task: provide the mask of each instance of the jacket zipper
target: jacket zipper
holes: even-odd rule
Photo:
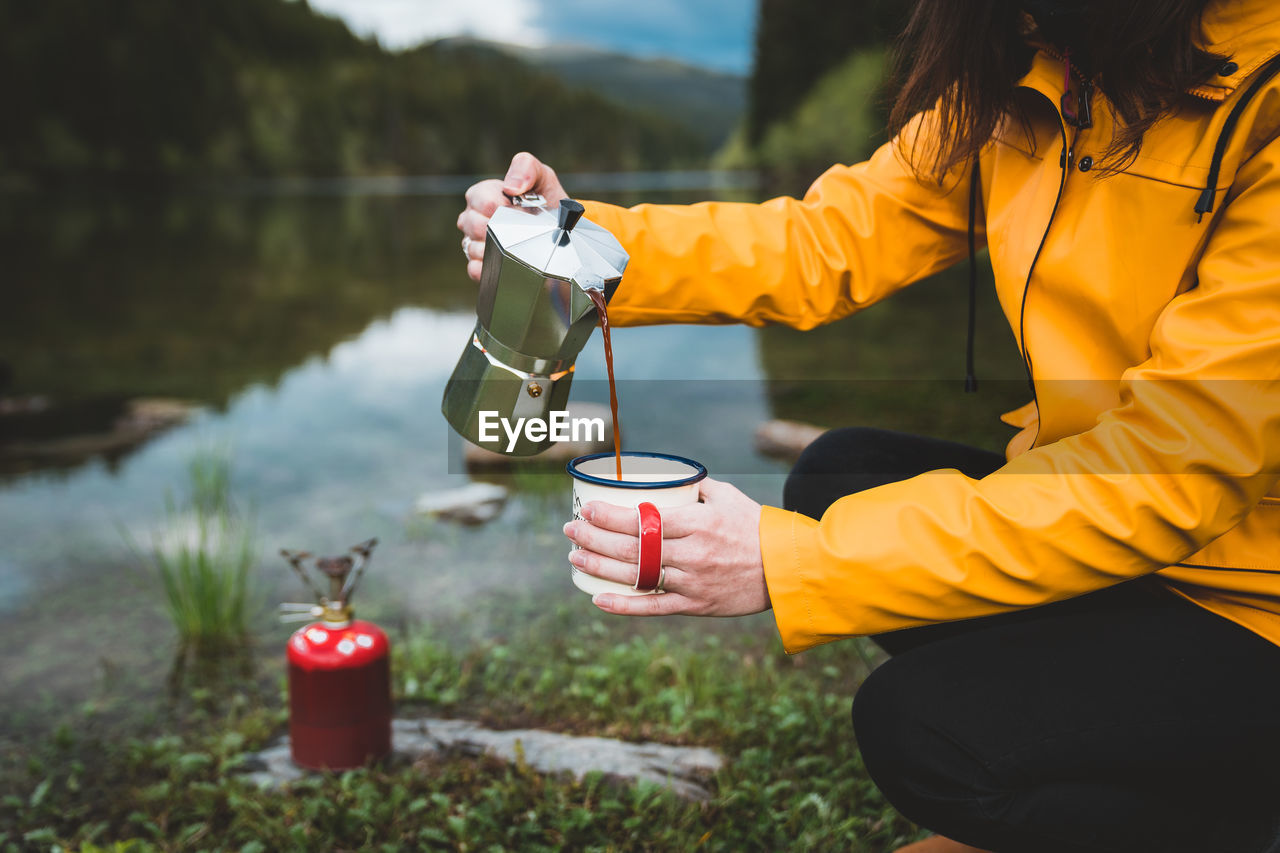
[[[1060,181],[1052,210],[1026,276],[1020,305],[1019,322],[1019,342],[1028,383],[1037,411],[1037,433],[1032,442],[1033,447],[1038,437],[1041,417],[1035,383],[1033,365],[1026,339],[1026,328],[1025,323],[1027,303],[1030,287],[1036,266],[1046,243],[1064,192],[1067,175],[1074,160],[1074,140],[1068,140],[1065,120],[1060,120],[1060,129],[1062,144],[1062,152],[1060,156]],[[1077,126],[1076,138],[1080,132]]]
[[[1038,403],[1033,372],[1033,366],[1026,339],[1025,319],[1028,296],[1033,274],[1046,242],[1064,191],[1067,171],[1071,167],[1067,165],[1068,156],[1067,151],[1068,142],[1064,125],[1062,131],[1063,152],[1061,173],[1059,186],[1049,220],[1047,223],[1025,279],[1023,292],[1020,305],[1019,326],[1019,342],[1021,346],[1024,365],[1027,375],[1027,379],[1034,401]]]
[[[1025,278],[1019,313],[1019,342],[1028,384],[1037,412],[1037,431],[1031,446],[1038,440],[1041,417],[1034,377],[1034,369],[1027,342],[1025,321],[1027,304],[1030,287],[1036,266],[1046,243],[1064,192],[1067,175],[1074,164],[1074,148],[1081,129],[1092,126],[1091,113],[1092,83],[1075,68],[1071,68],[1079,84],[1080,92],[1075,132],[1069,141],[1067,133],[1066,119],[1061,110],[1062,104],[1054,105],[1055,112],[1058,116],[1062,143],[1060,158],[1060,181],[1050,216]],[[1045,52],[1065,64],[1066,58],[1051,51]],[[1053,101],[1046,96],[1046,100]]]

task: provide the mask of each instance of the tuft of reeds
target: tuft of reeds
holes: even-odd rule
[[[246,637],[252,582],[251,572],[257,554],[256,537],[252,519],[238,511],[231,497],[230,460],[225,454],[198,453],[188,465],[189,495],[184,503],[167,502],[167,525],[154,535],[148,556],[162,587],[169,613],[183,645],[198,653]]]
[[[187,464],[190,493],[189,498],[191,507],[211,513],[221,511],[230,511],[234,510],[231,494],[231,465],[228,451],[213,450],[195,453]]]

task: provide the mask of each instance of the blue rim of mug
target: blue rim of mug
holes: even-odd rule
[[[623,457],[637,457],[654,458],[683,463],[696,469],[694,473],[688,476],[676,479],[661,481],[621,481],[594,476],[575,469],[579,464],[607,457],[614,457],[614,452],[608,451],[578,457],[567,463],[566,470],[573,478],[598,485],[616,488],[633,489],[657,489],[677,487],[692,484],[700,481],[709,475],[705,466],[691,459],[671,454],[636,451],[622,451]]]

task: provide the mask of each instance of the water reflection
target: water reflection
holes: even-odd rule
[[[6,311],[0,314],[0,339],[4,340],[5,395],[45,394],[59,399],[110,395],[183,397],[222,406],[232,394],[253,383],[274,384],[286,370],[360,332],[372,320],[408,303],[463,310],[470,301],[452,254],[444,252],[453,242],[445,200],[345,198],[317,200],[186,197],[128,203],[110,199],[53,201],[9,199],[0,207],[0,245],[7,262]]]
[[[356,198],[190,198],[131,206],[107,200],[93,217],[90,204],[34,204],[24,216],[6,207],[0,237],[16,271],[12,310],[0,319],[5,361],[11,366],[5,397],[48,400],[50,418],[27,426],[48,436],[55,420],[68,432],[100,431],[127,401],[143,396],[190,400],[199,407],[185,424],[130,446],[127,453],[69,456],[0,487],[0,526],[10,578],[0,590],[0,610],[19,611],[36,594],[101,577],[104,565],[127,564],[120,529],[144,543],[162,512],[165,495],[181,488],[188,460],[215,445],[233,456],[236,496],[258,507],[265,551],[326,535],[344,541],[377,533],[390,545],[378,562],[402,569],[410,588],[421,581],[423,554],[404,532],[409,508],[419,493],[465,483],[439,409],[443,386],[474,325],[473,285],[463,274],[453,226],[455,199]],[[776,474],[781,466],[751,456],[751,430],[769,409],[761,383],[749,381],[712,391],[682,382],[660,392],[653,379],[758,379],[755,333],[742,327],[705,330],[673,327],[622,331],[616,345],[628,447],[666,448],[746,473]],[[468,586],[500,585],[513,566],[478,567],[501,536],[488,530],[436,536],[458,540],[431,559],[465,575]],[[606,400],[601,344],[594,338],[580,357],[574,399]],[[516,525],[536,510],[518,500],[501,524]],[[397,594],[386,598],[389,607],[411,610]]]

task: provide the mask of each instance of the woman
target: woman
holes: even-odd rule
[[[785,486],[786,510],[759,506],[729,485],[707,480],[700,504],[665,513],[666,595],[638,598],[597,596],[596,605],[609,613],[735,615],[772,608],[788,653],[842,637],[872,634],[894,656],[861,686],[852,712],[868,772],[907,817],[939,833],[917,850],[1076,851],[1255,851],[1280,847],[1280,291],[1280,11],[1272,0],[1133,0],[1127,3],[918,0],[908,32],[907,79],[892,115],[895,138],[864,163],[828,170],[800,201],[621,208],[589,203],[587,215],[618,235],[632,260],[609,311],[614,323],[781,323],[804,329],[845,316],[963,258],[974,240],[989,247],[1000,300],[1023,352],[1034,399],[1004,419],[1021,429],[1002,457],[944,442],[865,430],[834,430],[807,449]],[[635,512],[593,503],[566,530],[583,571],[631,583],[637,552]],[[473,278],[479,273],[485,221],[507,194],[536,190],[554,201],[566,195],[552,169],[522,153],[504,180],[477,184],[459,221]]]

